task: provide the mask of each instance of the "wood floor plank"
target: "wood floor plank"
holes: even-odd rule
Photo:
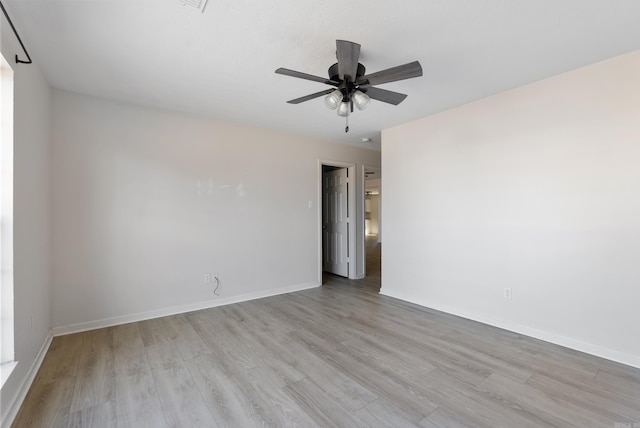
[[[458,412],[448,410],[444,408],[438,408],[431,413],[427,418],[420,422],[419,426],[425,428],[431,428],[435,427],[440,428],[449,428],[453,427],[460,428],[492,428],[501,427],[503,426],[496,423],[488,424],[471,414],[462,414]]]
[[[429,390],[428,396],[439,406],[426,418],[431,422],[439,421],[445,426],[512,427],[531,428],[564,426],[555,424],[555,421],[542,415],[517,406],[507,399],[478,389],[474,384],[466,382],[439,369],[432,372],[423,379],[423,387]],[[437,415],[441,419],[434,419]]]
[[[338,403],[331,398],[323,389],[314,382],[306,378],[286,387],[285,390],[311,418],[312,417],[316,424],[323,427],[366,427],[365,422],[361,420],[356,416],[345,409]]]
[[[605,368],[599,370],[593,381],[602,388],[618,391],[627,396],[636,397],[640,397],[640,370],[637,372],[633,370],[625,369],[617,371],[612,371]],[[638,401],[640,404],[640,399]],[[638,407],[640,410],[640,405]]]
[[[157,388],[150,369],[141,370],[133,375],[124,375],[116,377],[115,388],[115,399],[117,420],[119,425],[134,427],[155,427],[160,428],[168,426],[162,408],[158,399]]]
[[[490,391],[495,399],[510,403],[539,417],[555,426],[575,426],[580,427],[592,424],[596,426],[605,426],[609,420],[605,414],[590,412],[588,407],[580,407],[571,400],[564,399],[558,395],[548,395],[528,385],[517,382],[498,373],[494,373],[482,382],[478,389],[482,391]]]
[[[235,426],[239,427],[246,426],[258,426],[269,425],[260,416],[251,399],[245,396],[234,380],[228,365],[223,362],[218,361],[214,355],[198,357],[185,362],[205,403],[215,422],[215,426]]]
[[[437,407],[427,398],[413,390],[414,385],[404,379],[392,378],[382,375],[375,366],[368,365],[357,359],[351,358],[347,349],[338,344],[333,346],[311,335],[297,337],[304,344],[313,352],[340,371],[346,373],[360,384],[367,388],[379,397],[383,397],[397,405],[402,410],[417,420],[420,420]]]
[[[178,336],[168,343],[176,348],[181,355],[183,359],[192,359],[202,355],[209,354],[210,350],[188,321],[185,314],[179,314],[171,317],[172,326]]]
[[[235,319],[239,326],[235,333],[239,339],[248,344],[256,364],[271,375],[272,384],[282,387],[299,380],[306,376],[296,365],[296,356],[291,354],[285,346],[271,334],[264,334],[260,329],[259,322],[249,313],[240,308],[235,308]]]
[[[640,386],[636,386],[636,393],[623,393],[613,386],[599,385],[597,381],[586,383],[579,379],[567,380],[548,376],[544,374],[536,373],[526,382],[529,386],[547,395],[555,397],[560,400],[578,402],[581,410],[587,410],[591,413],[595,413],[608,416],[610,420],[623,419],[627,421],[640,421]],[[579,395],[575,391],[580,391]]]
[[[413,420],[411,416],[387,401],[383,399],[377,399],[377,400],[369,404],[364,408],[357,411],[356,416],[370,427],[386,427],[390,428],[401,427],[418,427],[419,425]]]
[[[424,419],[417,425],[421,428],[438,428],[444,426],[446,427],[451,426],[464,427],[464,425],[460,424],[455,425],[453,424],[448,424],[444,425],[433,423],[429,417],[428,417]],[[437,409],[431,414],[433,415],[437,413],[439,409]]]
[[[82,332],[81,334],[62,336],[53,338],[52,342],[43,362],[38,372],[36,381],[40,382],[47,382],[62,377],[72,377],[76,375],[81,350],[84,336]]]
[[[116,376],[133,376],[149,370],[147,355],[140,330],[139,323],[131,323],[113,327],[113,341],[114,363],[114,368]]]
[[[162,363],[152,367],[152,374],[157,390],[157,395],[168,426],[175,427],[208,427],[215,426],[215,422],[195,384],[191,374],[181,358],[173,358],[167,357],[165,352],[164,358],[158,358]],[[160,344],[147,351],[153,353],[160,349],[167,350],[167,345]]]
[[[369,403],[375,401],[378,397],[373,391],[357,382],[349,373],[346,373],[328,363],[319,355],[311,350],[304,344],[289,337],[290,338],[280,340],[287,343],[289,351],[298,358],[296,365],[301,371],[305,373],[307,378],[323,385],[324,391],[336,401],[341,403],[344,407],[352,411],[356,411],[364,407]]]
[[[424,338],[420,336],[411,334],[411,331],[404,331],[400,329],[394,329],[389,326],[382,327],[378,325],[369,323],[368,321],[362,321],[362,324],[369,324],[372,330],[375,330],[377,338],[390,346],[401,349],[405,352],[421,356],[427,360],[429,364],[433,365],[440,369],[465,382],[469,382],[473,384],[481,382],[492,373],[490,369],[467,359],[455,352],[455,350],[448,346],[446,341],[435,337],[430,337]]]
[[[270,314],[283,322],[296,326],[292,331],[308,330],[313,332],[318,335],[323,336],[329,335],[333,339],[340,341],[347,340],[350,336],[341,327],[340,323],[336,320],[330,317],[320,308],[315,318],[308,313],[308,308],[304,305],[289,300],[285,301],[272,299],[266,302],[270,310]]]
[[[34,384],[31,388],[12,426],[15,428],[34,428],[56,426],[66,426],[69,415],[69,408],[73,394],[73,389],[75,382],[75,377],[66,376],[68,377],[60,377],[44,382],[41,381]]]
[[[172,323],[168,321],[169,316],[165,318],[156,318],[143,321],[138,323],[142,340],[145,347],[164,342],[165,341],[172,342],[178,335],[172,327]]]
[[[114,401],[108,401],[95,406],[84,408],[85,409],[69,414],[68,428],[101,427],[114,428],[118,426],[118,422],[116,414],[115,405]]]
[[[318,426],[310,416],[284,391],[284,387],[273,387],[273,375],[259,367],[247,370],[246,374],[248,380],[263,403],[271,409],[276,427],[313,427]]]
[[[248,344],[242,342],[233,337],[229,328],[230,326],[226,319],[220,317],[221,311],[211,311],[216,313],[216,319],[200,315],[196,316],[187,316],[187,319],[196,333],[208,348],[208,354],[216,355],[216,360],[239,366],[244,369],[248,369],[258,366],[247,349]]]
[[[243,367],[235,365],[221,363],[216,365],[218,369],[217,372],[221,378],[225,378],[230,383],[232,383],[237,391],[237,397],[244,399],[244,408],[251,407],[251,416],[259,420],[261,425],[266,426],[278,426],[277,422],[281,415],[273,409],[269,400],[265,400],[263,396],[254,387],[256,378],[248,375],[249,371],[256,373],[260,366],[248,370]],[[268,381],[273,379],[272,375],[259,378]],[[271,388],[277,391],[278,385],[272,385]]]
[[[524,362],[529,365],[534,371],[566,379],[571,379],[580,378],[586,381],[594,379],[598,372],[598,366],[594,365],[592,357],[580,352],[555,345],[534,338],[523,336],[519,336],[514,343],[514,353]]]
[[[107,402],[114,401],[115,385],[114,351],[113,344],[113,329],[107,328],[83,333],[83,342],[79,357],[79,361],[75,381],[74,393],[70,407],[70,413],[75,413],[88,408],[93,408]],[[109,420],[115,419],[115,414],[105,417]],[[111,405],[108,409],[114,409]],[[102,408],[105,412],[108,408]]]
[[[455,334],[443,336],[442,339],[453,349],[459,354],[487,368],[491,371],[500,373],[522,383],[526,382],[534,373],[535,371],[530,365],[521,360],[518,356],[514,356],[513,349],[514,345],[512,339],[500,342],[480,336],[475,335],[470,339],[468,335]]]

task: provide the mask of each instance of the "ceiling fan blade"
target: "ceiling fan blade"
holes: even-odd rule
[[[422,67],[418,61],[415,61],[410,63],[391,68],[363,76],[358,80],[357,84],[365,87],[402,80],[418,77],[423,75]]]
[[[338,86],[340,82],[333,81],[329,79],[300,72],[284,68],[278,68],[275,72],[276,74],[280,74],[312,81],[323,83],[334,86]]]
[[[336,40],[338,71],[340,80],[344,80],[346,76],[350,76],[350,81],[354,82],[356,78],[361,45],[352,42],[341,40]]]
[[[305,96],[287,101],[287,103],[293,104],[297,104],[326,95],[334,91],[334,89],[327,89],[329,90],[325,90]]]
[[[408,95],[391,91],[373,87],[366,88],[366,93],[370,98],[390,104],[397,105],[403,101]]]

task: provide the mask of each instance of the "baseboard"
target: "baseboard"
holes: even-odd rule
[[[50,331],[46,337],[33,362],[26,376],[18,390],[18,392],[7,406],[3,399],[2,407],[7,410],[0,423],[0,427],[9,427],[13,422],[32,384],[45,357],[51,343],[53,335]]]
[[[461,311],[455,308],[447,307],[416,299],[412,296],[404,295],[403,293],[389,292],[382,287],[380,294],[432,309],[503,329],[575,350],[640,369],[640,356],[636,356],[585,342],[572,338],[504,320],[497,319],[480,314]]]
[[[59,336],[108,327],[151,319],[174,315],[247,301],[314,288],[320,286],[320,283],[309,283],[283,287],[253,293],[249,293],[212,300],[177,306],[127,315],[74,324],[66,326],[56,327],[52,329],[53,336]]]

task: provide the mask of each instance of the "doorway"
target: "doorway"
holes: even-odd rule
[[[319,282],[322,283],[322,273],[326,272],[355,280],[356,268],[356,259],[355,255],[357,218],[355,207],[356,182],[355,177],[355,164],[327,161],[319,161],[319,168],[319,217],[320,221],[319,234],[320,249],[319,254]]]
[[[381,198],[382,198],[381,171],[379,167],[364,166],[363,171],[364,194],[365,236],[365,277],[371,279],[380,278],[381,270],[382,219]]]

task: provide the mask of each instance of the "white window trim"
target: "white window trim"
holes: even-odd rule
[[[1,171],[0,190],[0,258],[1,264],[0,277],[0,387],[4,384],[17,364],[14,351],[14,307],[13,248],[13,71],[9,64],[1,54],[0,56],[0,167]]]

